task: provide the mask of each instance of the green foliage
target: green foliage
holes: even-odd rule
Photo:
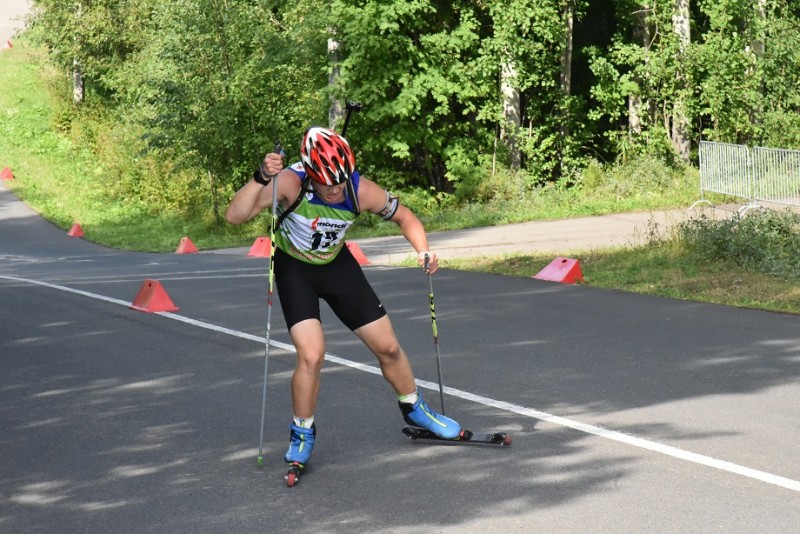
[[[92,94],[80,110],[65,104],[55,119],[57,127],[108,156],[107,163],[119,178],[117,190],[122,197],[182,212],[212,213],[219,223],[222,204],[249,175],[265,152],[272,150],[275,139],[283,140],[291,157],[296,157],[295,142],[307,126],[325,116],[327,100],[318,92],[307,88],[325,85],[324,27],[318,17],[306,17],[306,12],[319,10],[320,0],[307,0],[285,7],[280,2],[209,0],[168,0],[160,3],[146,0],[65,3],[37,0],[33,34],[50,48],[51,55],[64,70],[71,73],[74,60],[78,60]],[[112,141],[119,144],[114,149],[107,145]]]
[[[561,191],[582,183],[581,173],[592,158],[636,166],[638,157],[655,158],[674,168],[676,155],[671,138],[682,114],[688,116],[693,144],[703,139],[800,148],[800,19],[794,1],[701,0],[692,4],[691,44],[686,50],[673,28],[674,2],[574,0],[575,20],[585,31],[576,35],[572,68],[583,75],[567,93],[560,85],[561,57],[568,40],[564,0],[300,0],[290,3],[273,0],[33,0],[35,14],[30,33],[46,46],[64,76],[57,89],[69,95],[68,79],[77,63],[88,84],[88,102],[77,108],[65,101],[53,119],[55,127],[97,150],[118,197],[217,218],[228,197],[243,182],[276,138],[282,140],[292,162],[297,156],[297,142],[308,125],[326,123],[330,98],[362,101],[365,108],[350,124],[349,136],[363,172],[399,193],[408,188],[410,199],[425,194],[436,208],[513,198],[525,204],[540,187]],[[507,72],[521,97],[519,129],[504,124],[501,82]],[[511,139],[521,154],[521,171],[510,180],[494,180],[489,174],[504,175],[512,162]],[[612,188],[622,199],[639,185],[633,174]],[[326,47],[329,37],[341,42],[335,66]],[[592,19],[598,11],[609,14],[608,22]],[[330,84],[333,68],[341,74]]]
[[[586,103],[582,97],[564,94],[559,82],[561,71],[561,54],[566,44],[566,27],[564,16],[565,2],[510,1],[505,0],[489,4],[495,34],[485,45],[488,52],[486,60],[494,66],[495,78],[503,65],[512,65],[517,74],[513,84],[520,90],[523,106],[520,131],[508,133],[517,140],[525,161],[525,168],[534,182],[540,183],[562,179],[568,180],[575,169],[583,165],[583,159],[592,129],[584,120]],[[484,106],[484,114],[498,120],[501,102],[496,100]],[[579,11],[586,2],[574,2]]]
[[[479,204],[516,202],[525,197],[533,188],[531,184],[532,180],[529,174],[524,171],[515,172],[502,167],[492,174],[491,168],[480,168],[481,173],[476,173],[473,179],[459,184],[455,197],[462,202],[470,201]]]
[[[704,132],[707,136],[736,143],[752,143],[758,136],[755,115],[763,104],[764,56],[758,54],[754,48],[759,40],[763,46],[763,22],[758,18],[755,5],[751,2],[727,1],[702,4],[707,20],[707,28],[700,43],[694,47],[694,67],[698,73],[702,90],[698,104],[698,110],[710,127]]]
[[[688,99],[691,107],[691,92],[685,88],[692,86],[693,72],[685,68],[686,60],[681,51],[678,39],[672,28],[673,3],[660,0],[647,6],[639,2],[631,1],[620,2],[616,9],[620,25],[607,51],[603,51],[598,47],[588,47],[590,67],[597,80],[591,89],[591,96],[598,105],[589,111],[589,118],[599,125],[607,124],[604,135],[612,144],[617,159],[624,161],[638,154],[656,154],[660,156],[675,157],[670,142],[670,127],[676,105]],[[632,107],[635,108],[637,125],[632,125]]]
[[[677,193],[680,197],[698,190],[699,178],[694,170],[676,162],[671,165],[665,165],[663,159],[646,154],[632,158],[624,164],[602,165],[594,161],[583,169],[578,180],[583,192],[587,194],[599,196],[610,196],[619,200],[634,198],[665,198]]]
[[[800,94],[796,91],[800,83],[800,69],[794,68],[800,64],[800,20],[796,12],[792,14],[783,12],[778,14],[771,21],[766,42],[765,62],[763,68],[764,97],[762,101],[763,108],[758,116],[758,121],[761,126],[758,142],[764,146],[784,148],[800,149]]]
[[[706,262],[730,261],[746,270],[763,273],[789,280],[800,280],[800,214],[790,211],[755,210],[748,213],[744,216],[721,220],[716,220],[703,217],[682,223],[678,230],[678,238],[687,252],[694,258]]]
[[[370,174],[376,164],[406,174],[406,184],[441,191],[452,189],[448,182],[460,181],[466,168],[477,161],[476,156],[491,146],[491,126],[479,123],[480,104],[496,92],[496,85],[481,58],[482,40],[487,37],[487,27],[481,23],[486,16],[480,6],[470,2],[449,2],[426,0],[388,2],[336,0],[333,4],[333,20],[342,43],[344,58],[335,94],[362,102],[365,108],[348,134]]]
[[[617,157],[625,158],[635,153],[653,153],[654,145],[657,152],[665,154],[663,140],[669,140],[669,128],[674,106],[681,102],[696,130],[692,134],[696,143],[700,138],[735,143],[791,148],[800,146],[800,110],[795,89],[799,81],[800,20],[792,2],[782,0],[764,3],[765,11],[759,12],[759,3],[740,0],[708,0],[699,2],[695,8],[692,41],[685,55],[681,54],[670,21],[671,3],[660,0],[647,12],[640,2],[628,1],[619,3],[617,11],[620,25],[611,47],[605,52],[598,47],[590,49],[592,71],[597,78],[591,95],[598,105],[588,115],[592,120],[618,126],[607,129],[605,134],[614,146]],[[639,118],[642,125],[635,131],[627,130],[630,98],[640,98]],[[648,15],[642,20],[635,15],[644,12]]]
[[[237,187],[251,172],[265,152],[272,151],[274,139],[292,140],[299,138],[311,116],[319,116],[325,109],[319,95],[301,88],[322,85],[321,68],[324,58],[319,40],[306,40],[308,31],[296,33],[293,20],[279,20],[273,11],[263,9],[263,1],[238,2],[170,0],[159,3],[153,13],[154,23],[148,32],[147,43],[121,71],[117,84],[118,93],[127,104],[124,120],[144,126],[148,147],[161,150],[181,165],[209,172],[220,188]],[[289,107],[284,99],[287,94],[293,95],[293,105]],[[305,55],[288,57],[302,51]]]
[[[87,106],[77,110],[68,102],[53,102],[40,76],[47,71],[20,60],[14,63],[10,61],[30,52],[22,43],[0,57],[0,80],[5,90],[0,96],[0,107],[6,114],[0,125],[0,150],[19,178],[12,182],[16,192],[50,219],[66,229],[74,221],[80,221],[89,239],[108,245],[137,250],[173,251],[181,237],[188,234],[200,248],[248,245],[267,228],[265,215],[244,226],[217,225],[207,207],[211,193],[206,173],[175,167],[156,150],[142,151],[141,130],[132,127],[122,128],[119,123]],[[697,193],[696,176],[689,172],[682,180],[692,184],[689,196],[668,196],[686,189],[669,187],[662,198],[655,194],[621,199],[609,188],[562,187],[557,184],[540,185],[525,171],[511,172],[499,165],[493,174],[490,156],[483,159],[473,182],[459,181],[459,187],[471,185],[473,191],[464,197],[420,187],[404,187],[404,173],[383,171],[372,177],[394,190],[404,203],[420,215],[430,231],[523,221],[688,205]],[[355,235],[396,235],[397,226],[365,213],[353,230]],[[54,75],[57,89],[65,80]],[[50,127],[58,117],[60,129]],[[609,170],[598,165],[603,175]]]
[[[79,0],[68,2],[60,0],[32,0],[33,15],[29,23],[34,37],[49,48],[52,58],[67,72],[72,72],[76,62],[91,88],[98,96],[111,97],[113,90],[111,82],[117,69],[125,62],[129,55],[143,46],[148,23],[151,19],[152,6],[159,3],[153,0]]]

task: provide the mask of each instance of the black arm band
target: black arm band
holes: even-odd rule
[[[271,176],[267,176],[263,171],[263,163],[253,174],[253,180],[263,186],[267,186],[271,182],[272,178]]]
[[[380,216],[385,220],[390,220],[396,213],[399,206],[399,201],[397,198],[387,191],[386,194],[386,201],[383,208],[376,214]]]

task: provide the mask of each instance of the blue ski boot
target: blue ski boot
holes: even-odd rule
[[[283,459],[289,463],[298,463],[302,468],[309,460],[313,449],[316,433],[316,426],[313,424],[311,429],[302,428],[292,423],[289,425],[290,431],[290,442],[289,447]]]
[[[438,436],[443,439],[455,439],[460,435],[461,427],[456,421],[432,410],[423,399],[421,392],[418,391],[418,400],[413,404],[400,402],[399,405],[406,423],[410,425],[429,430]]]

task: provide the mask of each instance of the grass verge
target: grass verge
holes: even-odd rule
[[[667,246],[648,245],[634,248],[614,249],[600,249],[587,252],[580,252],[569,256],[579,260],[586,284],[590,286],[690,301],[704,302],[784,313],[800,314],[800,281],[783,280],[767,274],[748,271],[728,261],[710,263],[694,261]],[[443,261],[442,267],[520,277],[532,277],[553,260],[552,254],[515,254],[491,258],[487,257]]]

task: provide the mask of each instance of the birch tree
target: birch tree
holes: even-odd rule
[[[330,100],[328,114],[328,124],[330,128],[337,131],[345,116],[345,112],[342,97],[338,96],[340,65],[342,59],[340,51],[341,43],[337,36],[337,31],[335,25],[328,28],[329,35],[327,42],[327,52],[329,65],[328,86],[328,92]]]
[[[635,6],[633,14],[633,25],[632,32],[633,42],[641,46],[642,52],[642,70],[633,76],[633,82],[639,87],[646,83],[644,79],[649,60],[649,51],[652,39],[648,17],[652,9],[649,3],[642,3]],[[642,98],[641,92],[637,91],[628,96],[628,127],[631,135],[638,135],[642,133],[642,113],[649,114],[652,108],[650,100],[646,101]]]
[[[563,44],[561,52],[561,67],[559,79],[559,85],[563,96],[567,98],[571,95],[572,73],[573,39],[575,8],[574,0],[566,0],[563,7],[564,35]],[[562,140],[569,134],[570,128],[568,116],[564,115],[560,131],[561,129]]]
[[[688,164],[690,153],[690,136],[687,103],[689,89],[689,77],[684,67],[688,57],[688,52],[691,41],[690,30],[689,0],[675,0],[672,16],[672,30],[677,37],[677,53],[674,59],[675,65],[676,87],[671,118],[671,139],[674,147],[680,158]]]
[[[520,91],[517,86],[517,72],[513,62],[509,60],[501,65],[501,90],[503,101],[503,115],[501,123],[501,138],[506,144],[510,158],[509,165],[511,169],[516,170],[520,169],[522,162],[521,152],[517,140],[520,131],[521,121],[521,104]]]

